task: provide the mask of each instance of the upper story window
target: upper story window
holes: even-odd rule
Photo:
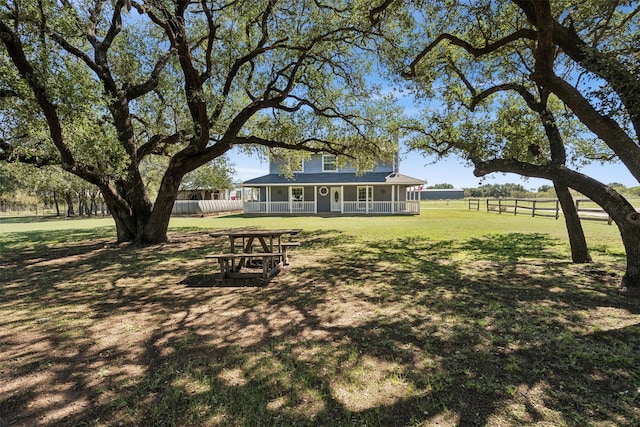
[[[323,161],[323,172],[334,171],[338,170],[337,169],[337,165],[336,156],[334,155],[323,155],[322,159]]]

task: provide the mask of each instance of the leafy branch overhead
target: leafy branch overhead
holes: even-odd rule
[[[119,241],[156,242],[164,241],[171,208],[184,175],[221,157],[235,145],[250,151],[288,150],[332,153],[355,158],[366,169],[380,157],[390,155],[394,145],[388,136],[393,123],[379,118],[399,116],[398,110],[367,81],[371,63],[362,53],[371,50],[372,31],[367,8],[357,2],[326,4],[315,1],[287,1],[255,0],[227,2],[93,0],[85,3],[43,0],[33,7],[25,7],[20,1],[8,1],[0,7],[0,26],[4,74],[0,77],[3,99],[17,97],[2,106],[3,131],[0,157],[18,159],[25,155],[26,145],[16,137],[27,129],[33,138],[55,148],[61,167],[99,187],[116,222]],[[150,178],[145,171],[162,169],[154,204],[148,191]],[[45,158],[33,152],[32,158]]]
[[[379,14],[376,24],[386,36],[381,49],[390,69],[407,80],[418,99],[428,99],[431,106],[408,130],[413,148],[441,154],[456,153],[473,163],[477,177],[500,171],[551,180],[557,192],[568,196],[567,186],[577,190],[602,206],[619,226],[627,253],[627,270],[622,283],[633,288],[640,287],[640,231],[633,206],[612,188],[574,169],[593,159],[621,161],[633,176],[640,181],[640,98],[639,59],[637,55],[637,29],[640,22],[639,7],[618,2],[563,2],[515,0],[509,2],[458,1],[454,10],[447,1],[409,3],[391,2]],[[408,26],[413,36],[405,36]],[[573,204],[567,196],[568,207]]]

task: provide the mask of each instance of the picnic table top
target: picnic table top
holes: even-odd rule
[[[291,235],[295,235],[299,234],[303,230],[299,229],[231,229],[227,230],[220,230],[209,234],[214,237],[225,236],[229,236],[230,238],[251,237],[256,237],[271,236],[275,237],[280,236],[287,234]]]

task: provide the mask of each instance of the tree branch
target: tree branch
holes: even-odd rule
[[[505,83],[491,87],[473,96],[471,103],[471,111],[482,101],[495,93],[502,91],[515,91],[522,97],[532,111],[541,112],[544,107],[531,92],[530,92],[522,85],[514,83]]]
[[[391,5],[398,0],[384,0],[379,6],[372,8],[369,12],[369,20],[372,25],[375,25],[379,23],[381,19],[381,14]]]
[[[619,97],[624,105],[634,127],[636,135],[640,135],[640,105],[637,94],[640,93],[640,81],[632,70],[628,69],[617,59],[611,59],[610,55],[587,45],[572,25],[566,27],[561,24],[550,15],[548,0],[512,0],[523,11],[531,24],[537,27],[540,58],[536,57],[536,62],[549,60],[542,57],[549,54],[549,43],[554,43],[575,62],[589,71],[606,81]],[[536,65],[537,76],[543,77],[548,72],[548,65],[542,64],[540,66]],[[635,9],[629,15],[637,13],[639,9]]]
[[[50,165],[59,164],[59,157],[41,155],[31,155],[23,153],[16,153],[12,144],[3,139],[0,139],[0,160],[8,162],[16,162],[34,165],[37,167],[49,166]]]
[[[640,151],[637,144],[620,126],[615,120],[598,112],[584,96],[580,92],[580,91],[558,76],[552,74],[545,83],[546,87],[559,97],[588,128],[601,139],[614,151],[636,179],[640,182]]]
[[[159,82],[159,77],[171,57],[176,52],[175,49],[170,49],[165,54],[160,57],[155,66],[148,79],[143,83],[129,87],[126,92],[127,99],[132,100],[144,95],[154,90],[157,86]]]
[[[5,98],[18,97],[18,93],[10,89],[0,89],[0,98]]]
[[[416,77],[415,69],[418,63],[437,46],[444,41],[448,41],[452,44],[462,48],[475,57],[481,56],[495,52],[504,46],[516,40],[523,39],[536,40],[536,31],[529,29],[519,29],[513,33],[497,41],[488,44],[483,47],[477,48],[456,36],[445,33],[440,35],[423,50],[417,56],[409,65],[409,71],[403,72],[403,77],[408,78]]]
[[[151,154],[156,154],[160,155],[165,154],[167,148],[171,145],[177,144],[184,141],[185,134],[184,130],[172,135],[154,135],[144,144],[137,149],[137,158],[139,162],[148,155]]]
[[[201,83],[207,80],[211,75],[213,61],[212,60],[212,54],[216,31],[219,26],[215,25],[212,14],[211,10],[207,7],[206,0],[201,0],[201,5],[205,14],[207,22],[208,28],[207,46],[205,52],[205,70],[200,76]]]
[[[625,217],[631,214],[636,214],[635,208],[622,196],[612,188],[586,175],[563,166],[542,166],[506,159],[496,159],[483,162],[475,162],[474,176],[481,177],[494,172],[511,173],[550,180],[554,182],[561,182],[585,195],[597,203],[610,214],[620,212],[614,220],[619,221],[628,221]]]
[[[33,68],[29,62],[24,51],[20,39],[4,21],[0,19],[0,38],[5,46],[8,54],[18,71],[20,75],[29,86],[33,92],[37,102],[42,110],[49,127],[51,137],[54,144],[61,154],[62,162],[69,165],[75,165],[75,160],[70,149],[65,143],[63,139],[62,127],[58,115],[56,105],[48,98],[46,87],[39,81]]]
[[[237,137],[234,142],[236,145],[250,145],[252,144],[264,146],[272,148],[281,148],[290,150],[307,151],[314,153],[323,153],[321,152],[337,155],[341,155],[352,158],[353,156],[345,153],[343,148],[337,148],[333,142],[316,138],[308,138],[296,143],[287,143],[280,141],[270,140],[253,136],[249,136],[247,137]],[[322,147],[313,147],[308,144],[320,143]]]
[[[78,48],[74,46],[61,36],[53,31],[49,29],[49,34],[52,39],[65,50],[74,56],[81,60],[93,71],[99,76],[101,76],[102,70],[94,61],[91,57]]]

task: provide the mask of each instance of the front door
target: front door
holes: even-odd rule
[[[342,208],[342,199],[341,188],[339,187],[331,187],[331,211],[334,212],[341,212]]]

